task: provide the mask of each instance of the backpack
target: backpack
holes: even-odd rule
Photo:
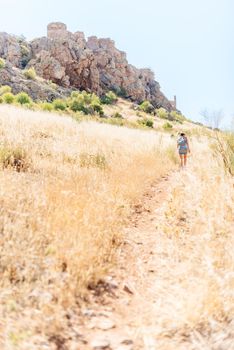
[[[186,138],[181,136],[178,140],[178,144],[180,149],[187,149],[187,139]]]

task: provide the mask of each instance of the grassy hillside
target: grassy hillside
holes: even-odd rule
[[[152,182],[175,167],[176,160],[173,142],[169,135],[158,134],[139,130],[134,130],[90,122],[78,123],[70,118],[41,112],[34,112],[13,107],[0,106],[0,122],[1,142],[0,149],[1,233],[1,285],[2,291],[1,312],[7,309],[9,320],[23,307],[27,310],[34,305],[42,312],[47,307],[54,311],[61,305],[72,305],[76,295],[83,295],[86,286],[99,280],[114,263],[116,249],[122,238],[122,228],[128,217],[132,205],[138,201],[143,193]],[[48,297],[51,302],[48,306]]]
[[[64,318],[68,311],[72,312],[81,302],[81,297],[87,298],[87,287],[95,284],[115,266],[118,248],[123,240],[123,228],[127,225],[133,206],[139,203],[145,191],[162,176],[178,168],[175,140],[171,133],[157,127],[157,132],[150,128],[144,130],[127,128],[87,121],[79,122],[67,115],[24,109],[1,104],[0,109],[0,163],[1,259],[0,314],[6,322],[1,325],[1,349],[43,349],[43,343],[55,334],[59,334],[67,329]],[[198,129],[186,122],[182,124],[174,123],[175,133],[183,128],[190,131],[192,148],[194,154],[193,167],[194,174],[185,185],[174,191],[165,213],[165,221],[158,223],[171,243],[167,247],[169,256],[177,256],[180,250],[182,257],[192,256],[189,263],[190,274],[178,268],[178,275],[183,274],[184,285],[178,283],[179,294],[174,297],[181,302],[185,321],[191,318],[200,320],[197,314],[188,313],[198,300],[204,323],[209,315],[231,315],[232,302],[231,291],[233,287],[230,275],[233,265],[231,229],[234,199],[230,189],[234,182],[224,168],[222,154],[217,147],[216,139],[211,137],[210,131],[203,136],[202,128]],[[183,216],[185,206],[191,222],[191,231],[178,232],[178,219]],[[131,108],[124,101],[114,107],[127,117]],[[191,294],[187,305],[183,304],[187,292]],[[197,282],[201,287],[194,295],[193,288]],[[207,264],[205,271],[200,269],[201,263]],[[162,321],[168,317],[168,310],[162,316]],[[174,314],[177,323],[182,314]],[[188,283],[189,289],[185,286],[190,277],[194,284]],[[165,294],[165,298],[170,302],[170,295]],[[210,244],[205,247],[206,238]],[[189,235],[194,238],[188,240]]]

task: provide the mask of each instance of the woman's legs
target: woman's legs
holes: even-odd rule
[[[187,162],[187,154],[179,154],[180,156],[181,168],[186,166]]]
[[[179,154],[180,156],[181,165],[180,163],[182,169],[183,166],[183,162],[184,164],[183,159],[183,154]]]

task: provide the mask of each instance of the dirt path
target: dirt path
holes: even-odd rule
[[[108,282],[110,289],[110,295],[103,298],[101,306],[99,297],[97,297],[97,304],[93,304],[91,310],[84,310],[84,314],[91,344],[93,340],[99,342],[105,349],[105,344],[109,343],[111,349],[125,350],[136,349],[156,349],[156,345],[152,330],[151,317],[149,321],[149,313],[151,316],[153,306],[157,301],[154,292],[154,286],[156,281],[156,277],[159,273],[157,265],[157,261],[166,253],[158,250],[157,244],[160,234],[157,227],[159,222],[159,218],[163,216],[165,204],[169,198],[176,184],[176,173],[161,178],[145,195],[142,203],[135,206],[130,225],[125,232],[126,238],[123,245],[119,251],[119,268],[117,274],[113,274],[108,278]],[[89,349],[89,345],[85,344],[84,349]]]
[[[119,252],[118,260],[119,268],[108,277],[106,286],[100,284],[100,295],[96,296],[89,309],[83,309],[84,324],[80,331],[88,341],[78,349],[149,350],[185,350],[200,349],[229,350],[234,349],[233,322],[226,316],[221,317],[215,316],[224,312],[221,306],[216,305],[216,293],[211,268],[206,266],[206,259],[213,259],[214,254],[219,254],[217,247],[213,249],[207,242],[210,238],[206,228],[212,229],[211,224],[204,220],[203,212],[199,205],[204,202],[204,207],[209,211],[208,215],[215,215],[217,208],[206,201],[207,188],[203,185],[204,173],[199,173],[195,163],[192,168],[175,172],[160,180],[145,194],[143,202],[136,207],[129,226],[126,230],[126,239]],[[224,212],[220,213],[220,220],[225,217]],[[102,293],[106,287],[106,293]]]

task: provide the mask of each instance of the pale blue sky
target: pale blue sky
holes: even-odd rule
[[[176,93],[178,101],[178,108],[188,117],[195,120],[201,120],[200,111],[205,108],[212,110],[223,109],[225,116],[225,125],[229,124],[234,114],[234,8],[234,0],[92,0],[36,0],[0,0],[0,31],[17,34],[23,34],[29,39],[45,35],[47,24],[52,21],[61,21],[67,24],[69,30],[74,31],[80,30],[85,32],[86,36],[95,35],[102,37],[110,37],[115,41],[118,48],[127,52],[129,62],[139,67],[150,67],[155,73],[156,78],[160,83],[162,91],[171,99]]]

